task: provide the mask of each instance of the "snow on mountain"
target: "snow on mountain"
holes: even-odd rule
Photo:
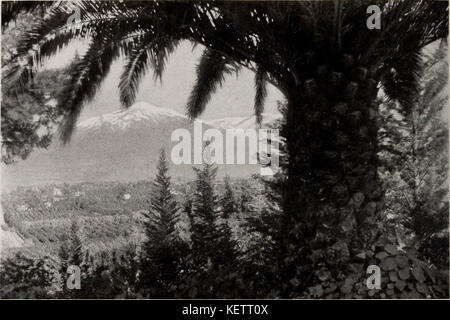
[[[157,107],[146,102],[138,102],[126,110],[122,110],[96,117],[85,120],[77,125],[77,129],[80,130],[98,128],[104,125],[109,125],[116,128],[125,129],[137,122],[143,121],[149,124],[157,124],[168,118],[172,118],[180,120],[187,120],[187,117],[182,114],[170,109]]]
[[[167,121],[168,118],[180,120],[189,120],[186,116],[171,109],[157,107],[146,102],[139,102],[127,109],[114,112],[100,116],[91,118],[81,122],[77,126],[77,130],[82,130],[98,128],[105,125],[116,128],[125,129],[137,122],[143,121],[148,125],[152,123],[158,125],[162,121]],[[256,121],[256,117],[254,116],[235,117],[231,117],[209,120],[203,120],[204,124],[221,129],[234,128],[248,129],[251,128],[257,128]],[[282,115],[264,113],[262,125],[264,127],[279,119]]]

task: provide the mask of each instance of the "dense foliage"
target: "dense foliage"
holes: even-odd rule
[[[381,147],[380,157],[382,166],[381,173],[384,177],[386,188],[386,206],[385,213],[391,233],[404,245],[408,245],[416,247],[421,257],[442,268],[448,268],[448,254],[449,250],[448,227],[448,123],[445,119],[448,114],[448,74],[441,71],[448,69],[447,57],[448,53],[447,43],[444,41],[429,48],[428,57],[424,64],[424,74],[420,90],[420,94],[412,108],[412,112],[405,114],[394,101],[388,101],[383,104],[382,112],[384,120],[380,133]]]
[[[282,233],[282,214],[278,205],[280,198],[276,191],[280,183],[281,175],[263,182],[258,176],[248,180],[233,180],[215,181],[216,170],[211,164],[196,169],[197,179],[191,183],[171,182],[166,159],[162,153],[156,179],[149,183],[119,184],[62,186],[42,188],[20,188],[3,200],[8,225],[15,221],[14,229],[29,239],[23,248],[9,249],[1,265],[1,297],[44,298],[230,298],[279,297],[290,288],[280,282],[280,273],[285,259],[280,251],[281,243],[285,238]],[[350,277],[343,278],[318,265],[304,266],[322,280],[321,284],[296,293],[296,297],[325,298],[362,297],[446,297],[448,293],[444,267],[440,270],[432,265],[417,259],[415,248],[393,246],[381,238],[372,249],[347,266]],[[367,290],[365,285],[366,277],[358,276],[365,273],[366,259],[382,268],[382,290]],[[40,197],[52,197],[59,208],[85,202],[83,209],[72,212],[39,209]],[[66,285],[68,265],[76,265],[81,267],[81,289],[68,290]],[[53,226],[41,231],[42,243],[32,230],[34,224],[47,223],[53,220]],[[119,233],[134,229],[134,236],[130,236],[131,231],[106,249],[103,244],[116,241]],[[107,204],[110,199],[111,211],[95,212],[100,203]],[[105,229],[104,223],[116,220],[116,229]],[[97,220],[87,219],[88,215],[97,215]],[[97,237],[92,234],[91,228],[97,230]],[[63,231],[59,231],[59,224],[65,225]],[[47,248],[54,241],[53,251]],[[290,286],[300,285],[293,280]]]
[[[2,162],[8,164],[21,159],[26,159],[35,148],[47,148],[51,142],[61,118],[62,110],[56,106],[56,102],[63,86],[69,80],[68,67],[60,70],[50,69],[36,73],[33,82],[28,83],[22,87],[17,86],[9,87],[2,77],[1,127],[2,139]],[[37,22],[44,13],[36,14],[27,13],[19,15],[6,33],[2,33],[2,66],[8,65],[17,50],[17,45],[21,35],[30,31],[33,22]]]

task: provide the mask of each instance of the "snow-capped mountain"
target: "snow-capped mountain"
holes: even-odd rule
[[[186,120],[186,116],[173,110],[157,107],[145,102],[138,102],[132,106],[127,110],[118,111],[89,119],[82,122],[77,125],[77,130],[88,130],[100,128],[105,126],[109,126],[121,129],[126,129],[135,124],[141,122],[145,122],[146,125],[159,124],[167,119]]]
[[[153,178],[156,168],[160,149],[164,148],[169,159],[173,147],[177,142],[171,142],[172,132],[176,129],[187,129],[193,138],[194,123],[186,116],[173,110],[154,106],[145,102],[139,102],[129,108],[89,119],[81,122],[77,125],[70,144],[62,146],[56,138],[54,143],[46,150],[35,150],[28,159],[8,166],[4,166],[2,170],[3,189],[7,189],[19,185],[39,185],[53,183],[73,183],[87,181],[91,182],[102,181],[133,181]],[[203,131],[213,127],[221,129],[226,128],[238,128],[247,129],[255,125],[254,117],[220,119],[202,122]],[[258,165],[219,165],[219,175],[242,176],[249,175],[259,171]],[[192,165],[177,165],[171,164],[170,173],[173,177],[193,177]],[[273,115],[264,115],[265,122],[277,117]]]
[[[108,126],[120,129],[127,129],[132,125],[143,121],[147,125],[154,124],[158,124],[169,119],[176,120],[189,120],[186,116],[173,110],[165,108],[157,107],[145,102],[138,102],[132,106],[127,110],[123,110],[88,119],[76,125],[78,130],[90,130]],[[203,120],[203,123],[209,126],[221,129],[236,128],[244,129],[257,128],[256,117],[253,115],[245,117],[230,117],[211,120]],[[266,127],[276,121],[280,119],[281,115],[264,113],[263,114],[262,128]]]

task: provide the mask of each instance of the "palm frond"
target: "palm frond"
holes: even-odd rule
[[[121,103],[124,107],[128,107],[134,103],[140,82],[150,64],[153,69],[155,79],[161,79],[168,56],[175,50],[175,49],[180,42],[168,36],[160,36],[153,33],[149,33],[133,44],[131,49],[127,51],[128,59],[121,77],[119,85]]]
[[[32,12],[39,9],[46,9],[51,7],[55,5],[55,1],[3,1],[1,4],[2,13],[1,16],[1,25],[3,29],[12,21],[22,12]]]
[[[255,74],[255,87],[256,91],[255,95],[254,110],[256,118],[257,124],[261,124],[262,120],[262,115],[264,108],[264,102],[267,95],[267,90],[266,88],[267,84],[266,77],[266,73],[262,67],[260,66],[259,65]]]
[[[69,14],[58,10],[52,10],[52,13],[47,18],[43,19],[20,39],[16,49],[17,51],[9,64],[5,66],[3,77],[12,85],[22,85],[26,83],[31,75],[33,68],[37,66],[43,57],[49,57],[55,54],[61,48],[66,45],[75,36],[73,33],[63,34],[58,34],[56,30],[59,30],[67,21]]]
[[[81,35],[81,27],[89,31],[89,37],[97,38],[100,33],[107,34],[119,33],[122,37],[129,36],[134,39],[130,45],[121,43],[120,37],[110,38],[108,46],[104,45],[99,55],[92,51],[93,58],[86,57],[80,62],[71,87],[76,87],[90,82],[85,78],[93,69],[94,60],[106,58],[108,54],[106,48],[120,48],[129,59],[121,80],[121,101],[126,107],[134,101],[139,82],[148,66],[153,66],[156,80],[161,77],[167,57],[178,43],[172,39],[182,39],[205,45],[206,49],[197,68],[197,79],[187,104],[187,112],[191,118],[202,113],[211,96],[222,83],[225,74],[235,71],[237,63],[244,66],[263,65],[267,73],[256,74],[255,112],[257,116],[262,112],[263,101],[266,94],[265,82],[269,81],[279,87],[282,92],[290,90],[291,83],[299,84],[302,69],[309,72],[307,60],[303,59],[312,47],[317,51],[316,59],[326,58],[331,49],[330,39],[356,57],[367,58],[367,64],[382,68],[382,83],[387,94],[409,108],[417,91],[417,78],[421,69],[419,56],[420,48],[431,42],[448,34],[448,4],[443,1],[399,1],[373,0],[382,6],[382,21],[393,29],[383,28],[379,33],[365,29],[366,6],[356,1],[338,1],[335,11],[332,2],[295,2],[271,4],[266,3],[190,2],[128,1],[84,1],[78,3],[82,11],[81,22],[76,26],[68,26],[66,22],[72,12],[68,4],[61,5],[53,10],[20,42],[17,55],[3,73],[3,78],[16,76],[20,84],[29,77],[41,58],[52,55],[72,39]],[[2,5],[5,23],[22,10],[33,10],[35,4],[12,3]],[[87,93],[71,100],[69,104],[75,115],[91,89],[86,87]],[[146,45],[142,39],[148,35],[165,34],[169,38]],[[5,81],[10,85],[14,85],[15,81]],[[145,51],[139,51],[144,47],[149,49]]]
[[[386,62],[381,82],[385,93],[390,99],[398,101],[402,107],[402,112],[409,113],[417,99],[419,92],[419,80],[422,73],[423,65],[421,50],[413,50],[415,51],[401,50],[397,51],[397,54],[391,56]]]
[[[84,57],[74,64],[71,74],[71,80],[61,94],[58,103],[58,108],[64,111],[64,117],[59,129],[60,137],[64,143],[69,142],[75,127],[76,122],[84,104],[92,99],[99,88],[102,81],[108,73],[111,65],[115,59],[119,58],[120,49],[119,45],[108,43],[108,39],[102,35],[98,35],[92,42]]]
[[[399,102],[403,108],[401,112],[408,114],[417,98],[419,90],[419,79],[423,71],[422,49],[429,44],[439,39],[445,38],[448,34],[448,3],[441,1],[426,1],[422,0],[416,2],[408,1],[400,2],[396,2],[389,7],[389,25],[385,28],[390,28],[388,32],[384,32],[382,41],[380,41],[377,51],[373,60],[378,60],[377,55],[383,57],[381,60],[381,83],[386,94],[390,98]]]
[[[39,66],[43,58],[52,56],[71,41],[79,37],[87,38],[95,35],[96,33],[106,31],[116,32],[123,34],[125,29],[129,34],[137,30],[146,31],[139,25],[149,17],[138,9],[126,9],[126,7],[121,7],[120,3],[108,2],[101,4],[94,2],[85,2],[77,4],[83,9],[82,13],[83,19],[75,23],[68,23],[69,18],[72,16],[73,4],[68,3],[64,5],[59,5],[51,9],[47,16],[37,23],[31,31],[27,32],[19,42],[16,54],[4,72],[3,76],[11,86],[22,85],[28,81],[34,69]]]
[[[127,62],[124,67],[124,70],[121,76],[119,84],[120,98],[121,105],[127,108],[133,104],[136,98],[136,95],[141,78],[144,76],[146,71],[148,67],[149,53],[149,48],[145,47],[136,48],[132,50],[127,59]]]
[[[154,73],[155,80],[157,79],[161,79],[163,73],[168,59],[170,55],[174,52],[179,44],[179,41],[172,38],[168,36],[164,37],[159,37],[154,43],[151,48],[152,52],[151,61]]]
[[[190,118],[196,118],[203,112],[212,95],[216,90],[218,86],[221,86],[224,80],[224,75],[232,73],[234,70],[232,62],[229,58],[223,56],[220,52],[210,49],[205,49],[199,63],[196,68],[196,72],[197,78],[187,103],[187,112]]]

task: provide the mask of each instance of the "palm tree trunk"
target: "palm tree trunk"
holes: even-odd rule
[[[288,163],[286,170],[287,180],[283,194],[285,215],[284,231],[287,236],[283,254],[284,258],[285,276],[289,279],[288,292],[302,290],[318,282],[318,278],[325,277],[311,272],[311,270],[335,270],[335,274],[329,276],[336,277],[354,256],[358,254],[374,240],[380,228],[376,226],[378,216],[383,204],[383,194],[381,185],[377,177],[377,131],[376,81],[367,69],[361,68],[344,73],[324,71],[325,67],[319,67],[317,78],[304,81],[289,91],[286,122],[281,134],[286,138]]]

